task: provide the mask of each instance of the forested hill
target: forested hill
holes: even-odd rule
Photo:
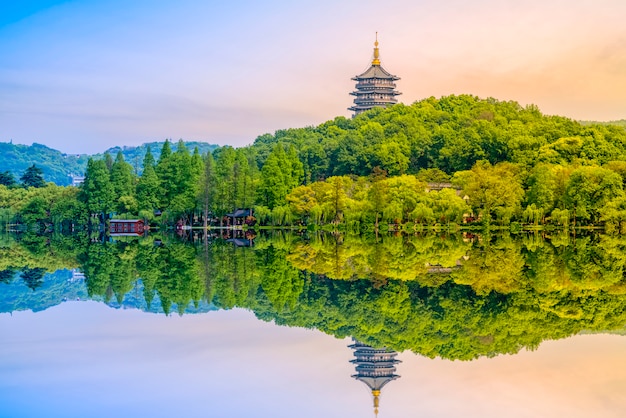
[[[40,144],[35,143],[29,146],[25,145],[0,142],[0,172],[4,172],[8,171],[13,174],[16,181],[18,181],[26,169],[33,164],[42,169],[44,179],[55,183],[59,185],[66,185],[70,183],[69,174],[80,175],[85,171],[88,156],[84,155],[76,155],[64,154],[59,151]]]
[[[293,144],[304,166],[306,181],[313,181],[335,175],[355,174],[368,176],[376,166],[391,174],[416,173],[423,168],[438,168],[449,174],[471,168],[478,160],[486,160],[493,164],[505,161],[516,163],[528,168],[540,163],[557,164],[602,165],[610,161],[626,159],[626,129],[621,126],[600,124],[584,125],[567,117],[543,115],[535,105],[524,107],[513,101],[499,101],[493,98],[483,99],[468,95],[437,98],[432,97],[407,105],[399,104],[387,109],[376,108],[351,119],[339,117],[315,127],[281,130],[258,137],[254,143],[260,163],[264,163],[276,143]]]
[[[0,172],[10,171],[17,182],[26,169],[33,164],[42,169],[45,180],[61,185],[70,185],[70,175],[82,175],[85,171],[89,155],[66,154],[43,145],[35,143],[30,146],[10,143],[0,142]],[[152,142],[136,147],[114,147],[107,150],[114,158],[118,151],[122,151],[124,158],[141,172],[141,166],[136,163],[142,161],[148,146],[151,148],[152,154],[158,157],[164,142]],[[201,142],[184,142],[190,151],[197,147],[202,154],[213,150],[219,146]],[[103,158],[104,153],[92,155],[97,159]],[[176,142],[172,146],[176,150]]]

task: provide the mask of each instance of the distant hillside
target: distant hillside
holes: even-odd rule
[[[23,173],[30,165],[34,164],[43,170],[44,180],[61,185],[70,185],[70,175],[83,175],[90,155],[84,155],[67,154],[40,144],[35,143],[29,146],[24,145],[0,142],[0,172],[10,171],[18,182]],[[157,160],[164,141],[148,143],[137,147],[114,147],[107,150],[114,158],[120,150],[126,160],[141,173],[141,165],[148,146]],[[205,154],[208,150],[212,151],[219,146],[202,142],[193,141],[184,143],[191,153],[197,146],[200,153]],[[98,159],[103,158],[104,152],[91,157]],[[172,142],[172,149],[176,151],[176,142]]]
[[[593,121],[581,121],[579,122],[583,125],[605,125],[620,126],[626,128],[626,119],[622,119],[620,120],[603,122]]]
[[[70,183],[69,174],[82,174],[87,164],[88,156],[84,155],[73,155],[65,154],[41,144],[33,144],[29,146],[24,145],[0,142],[0,172],[10,171],[18,182],[25,170],[30,166],[34,164],[43,170],[44,179],[60,185],[67,185]]]

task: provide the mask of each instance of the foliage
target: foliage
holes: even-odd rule
[[[536,348],[543,340],[563,338],[582,331],[621,330],[626,323],[625,239],[619,236],[602,235],[506,236],[439,235],[429,234],[422,236],[393,235],[369,236],[318,234],[305,239],[287,234],[258,235],[254,248],[237,247],[217,238],[196,246],[162,238],[98,243],[83,240],[72,244],[57,240],[46,242],[33,236],[3,247],[2,286],[11,286],[16,280],[38,291],[46,287],[46,278],[41,273],[55,267],[40,264],[48,254],[60,254],[59,248],[80,248],[66,261],[68,268],[79,259],[90,296],[118,305],[140,291],[148,307],[158,301],[164,312],[181,312],[208,303],[224,309],[239,307],[253,310],[259,318],[285,325],[315,328],[338,337],[352,336],[372,346],[384,346],[397,350],[410,350],[426,356],[465,360]]]
[[[22,185],[27,188],[30,187],[40,188],[41,187],[45,187],[46,184],[43,178],[43,171],[38,167],[34,164],[33,164],[27,168],[24,173],[20,178]]]

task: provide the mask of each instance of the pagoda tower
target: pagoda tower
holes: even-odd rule
[[[387,72],[381,65],[379,54],[378,41],[376,32],[376,40],[374,44],[374,52],[372,61],[370,67],[363,73],[352,78],[356,83],[355,90],[349,94],[355,96],[354,105],[347,109],[354,112],[354,116],[371,109],[375,107],[387,107],[397,103],[395,96],[402,94],[395,90],[396,86],[395,81],[400,80],[400,78]]]
[[[377,349],[353,339],[354,343],[348,347],[354,350],[354,354],[355,358],[349,362],[356,365],[355,369],[357,373],[351,376],[367,385],[371,391],[373,398],[374,415],[378,416],[379,403],[381,390],[387,383],[400,377],[401,376],[395,374],[396,369],[395,365],[401,361],[395,358],[398,353],[386,348]]]

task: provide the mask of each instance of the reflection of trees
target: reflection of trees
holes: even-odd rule
[[[16,272],[14,269],[10,269],[1,270],[0,273],[0,283],[2,283],[7,284],[12,282],[15,276]]]
[[[138,279],[142,279],[144,287],[144,297],[149,305],[157,294],[166,313],[170,312],[172,305],[176,305],[181,315],[190,303],[197,305],[204,295],[204,286],[200,277],[195,248],[176,241],[163,245],[154,245],[152,240],[130,240],[90,245],[84,257],[83,270],[85,274],[89,296],[103,296],[107,302],[114,296],[119,304],[130,290]]]
[[[282,324],[314,327],[340,337],[353,336],[372,346],[387,346],[397,350],[407,349],[432,357],[439,356],[456,359],[467,359],[504,353],[514,353],[523,348],[535,348],[545,339],[562,338],[584,330],[608,330],[623,327],[626,322],[626,282],[623,278],[624,238],[601,236],[563,240],[561,236],[553,241],[534,237],[514,240],[509,237],[495,237],[474,242],[469,248],[461,268],[444,275],[417,274],[413,280],[390,280],[377,287],[368,280],[330,280],[326,274],[305,273],[304,287],[296,308],[278,313],[260,298],[249,306],[261,317]],[[345,258],[340,248],[334,253],[347,264],[358,258],[353,256]],[[384,253],[380,259],[390,256]],[[300,253],[298,262],[304,258]]]
[[[90,294],[121,298],[140,277],[148,304],[157,294],[166,313],[175,305],[181,314],[187,306],[206,300],[221,308],[241,307],[253,310],[259,318],[285,325],[315,328],[339,337],[353,336],[368,345],[389,347],[396,350],[411,350],[426,356],[464,359],[516,352],[523,348],[535,348],[545,339],[562,338],[584,330],[617,329],[626,323],[626,286],[623,279],[624,239],[612,237],[545,238],[530,236],[519,239],[492,236],[470,241],[445,236],[364,238],[357,237],[319,236],[306,242],[291,235],[277,234],[258,238],[255,248],[236,247],[218,240],[196,248],[176,241],[157,246],[148,240],[90,245],[84,267]]]
[[[448,269],[455,268],[471,246],[470,242],[464,242],[460,236],[442,236],[430,234],[423,236],[388,236],[378,240],[373,236],[352,236],[340,237],[324,235],[314,236],[307,242],[298,242],[289,252],[288,259],[295,267],[336,279],[349,279],[369,277],[373,278],[406,280],[425,279],[432,265]]]
[[[140,279],[143,285],[143,296],[149,306],[157,299],[167,314],[173,309],[181,313],[188,307],[207,301],[220,308],[242,307],[254,311],[259,318],[279,324],[315,328],[338,337],[352,336],[370,346],[384,346],[398,351],[411,350],[426,356],[465,359],[516,352],[523,348],[536,348],[543,340],[561,338],[586,330],[615,330],[626,325],[626,281],[624,275],[626,238],[611,236],[548,236],[530,235],[520,238],[493,236],[467,240],[453,236],[369,237],[320,235],[307,240],[290,234],[258,236],[253,248],[239,247],[217,240],[196,247],[176,241],[146,239],[88,244],[80,258],[89,294],[121,302]],[[0,281],[10,281],[11,271],[40,268],[46,271],[65,260],[74,268],[71,254],[80,251],[82,241],[53,239],[46,243],[31,238],[37,245],[0,247]],[[30,283],[36,289],[39,282],[32,272]]]
[[[27,287],[28,287],[34,291],[43,284],[43,278],[45,274],[45,269],[41,268],[24,268],[21,273],[21,277]]]

